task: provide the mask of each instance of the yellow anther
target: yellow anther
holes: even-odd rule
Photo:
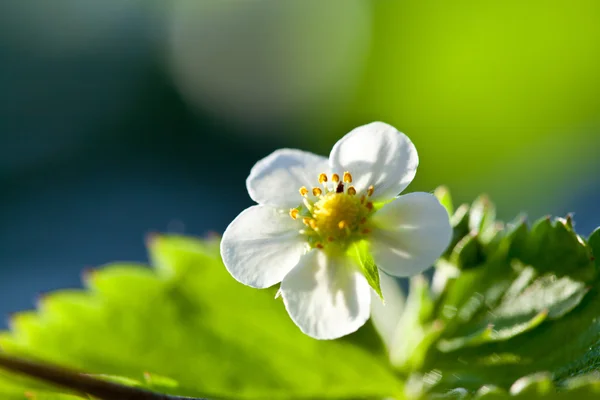
[[[297,209],[291,209],[289,213],[290,217],[295,220],[297,219],[299,214],[299,210]]]
[[[323,249],[324,248],[323,244],[319,243],[316,243],[315,246],[316,247],[320,249]]]
[[[353,186],[349,186],[347,190],[347,194],[352,196],[356,195],[356,190]]]
[[[374,192],[374,186],[372,185],[370,185],[367,191],[367,195],[370,196],[372,196]]]
[[[330,236],[329,235],[328,240],[329,242],[333,242],[335,240],[334,237]]]
[[[340,180],[340,179],[339,175],[334,173],[333,175],[332,173],[332,180],[334,183],[338,183]]]
[[[343,181],[346,183],[351,183],[352,181],[352,176],[349,172],[345,171],[343,177]]]
[[[300,192],[301,196],[306,196],[309,192],[307,188],[303,186],[299,190],[299,194]]]
[[[314,196],[320,196],[322,194],[322,190],[319,188],[316,187],[312,189],[312,192]]]
[[[368,202],[366,205],[367,208],[370,212],[373,208],[374,207],[372,202]]]
[[[348,223],[344,220],[343,220],[338,223],[339,230],[340,229],[345,229],[348,225]]]
[[[321,183],[321,184],[328,181],[327,175],[325,173],[321,173],[319,176],[319,183]]]
[[[361,233],[364,234],[369,234],[371,231],[371,229],[366,228],[362,230]]]
[[[363,204],[364,204],[366,200],[366,196],[364,194],[362,197],[361,195],[360,203]]]
[[[360,221],[360,224],[365,224],[367,221],[366,217],[362,217]]]
[[[311,218],[307,217],[304,217],[302,221],[304,224],[308,226],[314,230],[317,230],[317,224],[315,220]]]

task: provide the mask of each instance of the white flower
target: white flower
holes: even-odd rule
[[[415,177],[418,161],[417,151],[408,137],[385,123],[375,122],[353,130],[336,143],[328,158],[295,149],[280,149],[258,162],[252,169],[247,181],[249,196],[259,204],[244,210],[227,228],[221,241],[221,252],[225,266],[235,279],[246,285],[257,288],[266,288],[281,282],[280,293],[290,317],[304,333],[318,339],[334,339],[354,332],[366,322],[370,315],[371,289],[356,260],[348,253],[353,244],[366,242],[376,266],[388,274],[401,277],[414,275],[430,267],[447,247],[451,239],[451,229],[447,212],[433,195],[428,193],[412,193],[397,197]]]

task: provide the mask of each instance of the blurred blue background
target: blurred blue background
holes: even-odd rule
[[[457,202],[470,201],[482,191],[492,195],[504,220],[524,211],[532,218],[576,212],[577,229],[584,235],[600,224],[600,157],[600,3],[594,0],[569,2],[457,2],[281,1],[188,0],[172,1],[68,0],[38,1],[6,0],[0,3],[0,315],[34,306],[36,294],[62,287],[79,287],[81,270],[117,260],[145,261],[144,236],[155,231],[201,235],[222,230],[250,202],[243,183],[253,163],[278,147],[299,147],[326,155],[337,139],[356,126],[379,119],[392,124],[412,137],[419,151],[422,166],[410,190],[430,190],[447,183]]]

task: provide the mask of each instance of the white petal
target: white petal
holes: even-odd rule
[[[279,149],[256,163],[246,181],[247,189],[251,198],[257,203],[282,208],[294,208],[302,204],[302,198],[299,193],[299,189],[303,186],[310,188],[319,184],[318,179],[320,174],[329,172],[328,159],[312,153],[294,149]]]
[[[395,278],[380,270],[379,272],[380,280],[380,286],[383,294],[384,302],[382,302],[378,295],[372,290],[371,316],[374,326],[379,333],[387,347],[390,348],[394,340],[397,326],[404,307],[405,297],[398,283]]]
[[[411,193],[399,197],[375,213],[371,219],[376,228],[372,232],[371,251],[377,266],[393,276],[411,276],[419,273],[431,266],[448,246],[451,240],[452,232],[448,215],[445,209],[433,195],[428,193]]]
[[[375,188],[373,198],[376,202],[393,199],[407,187],[414,178],[418,164],[418,155],[415,147],[408,137],[391,126],[381,122],[374,122],[353,130],[337,142],[330,155],[330,165],[333,172],[342,173],[349,170],[354,179],[353,184],[358,192],[363,191],[371,185]]]
[[[320,250],[312,250],[303,257],[300,262],[284,279],[281,285],[282,296],[286,308],[291,318],[304,333],[316,339],[334,339],[352,333],[362,326],[369,319],[371,298],[370,294],[371,288],[350,258],[341,255],[337,256],[332,256]]]
[[[295,266],[306,251],[307,245],[303,236],[299,234],[301,223],[293,220],[287,213],[282,213],[271,207],[257,205],[244,210],[227,228],[223,235],[221,243],[221,255],[227,269],[234,278],[245,285],[257,288],[266,288],[282,281],[283,277]]]

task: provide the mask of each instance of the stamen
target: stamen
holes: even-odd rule
[[[343,246],[346,240],[355,240],[371,232],[372,228],[367,224],[369,216],[374,209],[374,203],[369,200],[374,191],[374,185],[369,186],[367,190],[361,190],[360,198],[356,187],[352,185],[353,177],[350,172],[346,171],[339,175],[334,173],[330,175],[323,173],[318,175],[319,184],[314,187],[308,186],[302,186],[298,191],[303,198],[300,206],[289,210],[289,214],[292,219],[301,221],[304,225],[299,229],[302,235],[306,235],[308,240],[312,247],[322,249],[330,243],[341,240]]]
[[[291,209],[289,213],[290,217],[295,220],[297,219],[299,214],[299,210],[297,209]]]
[[[313,208],[313,204],[305,197],[303,200],[304,205],[305,205],[310,212],[312,212]]]

